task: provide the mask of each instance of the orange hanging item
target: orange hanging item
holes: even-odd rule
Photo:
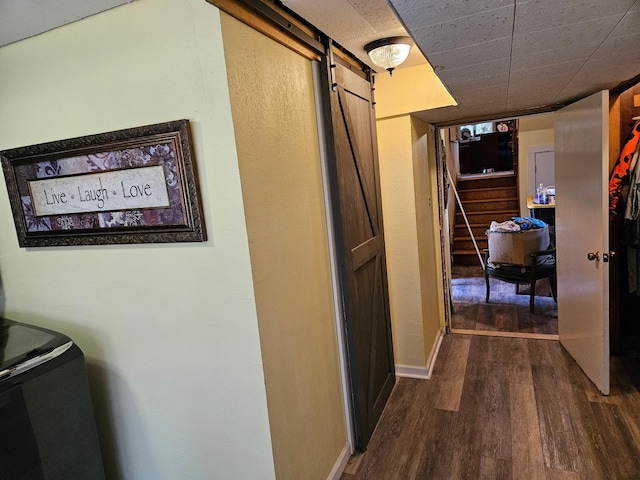
[[[622,192],[623,181],[628,174],[634,153],[638,146],[640,139],[640,120],[638,120],[627,138],[611,174],[609,184],[609,203],[610,219],[616,222],[620,222],[622,217],[621,213],[619,209]]]

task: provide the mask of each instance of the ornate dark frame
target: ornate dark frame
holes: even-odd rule
[[[169,122],[86,136],[17,148],[0,152],[1,160],[20,247],[31,247],[184,242],[201,242],[206,240],[206,236],[198,188],[196,171],[192,153],[189,120],[178,120]],[[85,155],[111,153],[152,146],[161,144],[171,145],[174,160],[171,172],[175,174],[179,193],[179,200],[168,207],[180,220],[166,223],[149,225],[129,225],[110,227],[73,228],[64,230],[28,231],[22,197],[28,189],[26,182],[39,179],[25,175],[26,166],[51,161],[59,161]],[[126,171],[129,167],[120,165],[117,169]],[[147,209],[137,209],[141,212]]]

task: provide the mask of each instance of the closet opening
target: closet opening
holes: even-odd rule
[[[640,145],[637,138],[640,127],[640,83],[633,86],[611,97],[610,169],[611,173],[609,185],[611,218],[610,225],[610,235],[611,251],[615,253],[611,260],[610,287],[611,352],[636,365],[636,369],[640,369],[640,323],[637,318],[640,307],[640,232],[639,204],[640,196],[640,168],[637,161]]]

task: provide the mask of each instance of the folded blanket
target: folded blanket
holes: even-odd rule
[[[495,221],[491,221],[489,232],[518,232],[522,229],[518,224],[513,221],[507,221],[499,223]]]

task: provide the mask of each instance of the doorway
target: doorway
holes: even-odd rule
[[[532,123],[525,120],[524,165],[519,165],[519,119],[497,120],[476,125],[461,125],[438,129],[441,142],[439,168],[450,170],[442,173],[438,178],[447,178],[458,193],[453,195],[450,188],[442,194],[449,197],[442,215],[449,227],[442,229],[443,245],[450,245],[453,253],[449,258],[445,282],[449,288],[452,311],[448,322],[452,332],[505,336],[522,336],[535,338],[558,339],[557,305],[552,295],[550,282],[546,279],[537,281],[534,312],[529,310],[530,286],[516,286],[490,277],[490,301],[485,302],[487,294],[482,260],[483,252],[488,246],[486,233],[492,220],[505,221],[517,216],[529,216],[525,203],[520,198],[520,192],[526,193],[529,181],[526,155],[532,141],[530,133]],[[469,130],[480,133],[474,137],[480,143],[484,136],[502,131],[503,147],[489,152],[477,153],[477,158],[467,158],[469,139],[460,135]],[[509,151],[509,162],[505,161],[505,144]],[[460,209],[460,202],[465,206],[464,219]],[[484,165],[494,165],[498,168],[480,168]],[[535,128],[547,125],[539,121]],[[465,173],[472,164],[473,173]],[[473,231],[474,239],[469,238],[469,230]],[[536,130],[536,138],[544,138]]]

